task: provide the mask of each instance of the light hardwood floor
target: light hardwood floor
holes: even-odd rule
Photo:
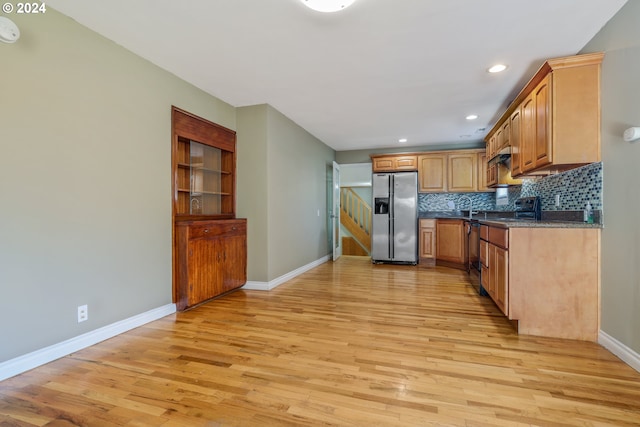
[[[0,383],[0,425],[47,426],[409,426],[640,426],[640,374],[595,343],[519,336],[489,299],[477,296],[470,287],[463,272],[439,267],[430,270],[407,266],[372,265],[366,258],[344,257],[335,263],[326,263],[269,292],[241,290],[186,312],[172,315]]]

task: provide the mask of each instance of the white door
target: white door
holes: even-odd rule
[[[337,260],[342,254],[342,249],[340,233],[340,167],[334,160],[333,164],[332,185],[333,190],[332,199],[332,211],[331,215],[332,221],[332,231],[333,261]]]

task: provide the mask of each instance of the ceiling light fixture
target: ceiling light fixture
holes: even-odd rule
[[[408,140],[406,138],[402,138],[397,141],[400,143],[406,143]]]
[[[490,73],[498,73],[503,71],[507,69],[507,66],[503,64],[496,64],[488,69],[487,71]]]
[[[478,117],[479,116],[475,114],[471,114],[471,115],[466,116],[466,120],[476,120]]]
[[[344,9],[351,5],[356,0],[300,0],[303,4],[313,10],[321,12],[336,12]]]

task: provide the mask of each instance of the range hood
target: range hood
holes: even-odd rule
[[[493,158],[488,161],[488,164],[493,165],[491,164],[502,163],[508,161],[511,159],[511,146],[506,146],[508,147],[503,147]]]

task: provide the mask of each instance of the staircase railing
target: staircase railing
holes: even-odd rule
[[[356,239],[364,247],[370,252],[371,248],[371,206],[350,188],[341,188],[341,223]]]

